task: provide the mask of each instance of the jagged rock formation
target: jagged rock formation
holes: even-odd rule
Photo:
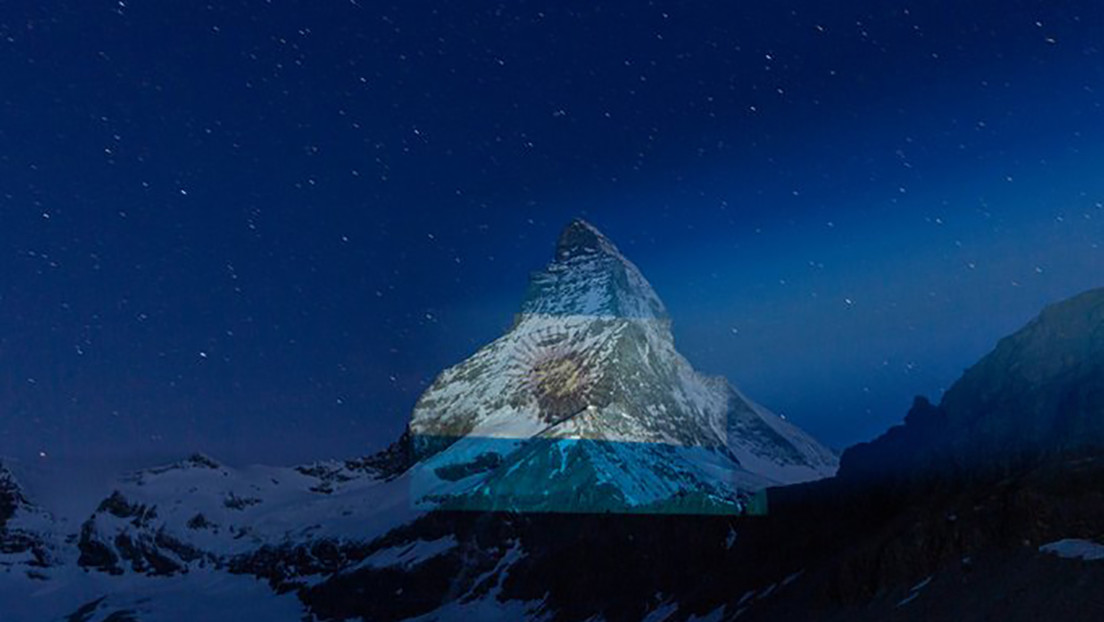
[[[0,462],[0,568],[7,568],[23,566],[29,569],[47,567],[52,561],[52,520],[50,516],[27,499],[15,476],[4,464]]]

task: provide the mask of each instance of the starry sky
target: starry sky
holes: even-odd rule
[[[415,399],[439,372],[507,329],[532,271],[549,262],[559,229],[579,215],[599,226],[643,271],[671,310],[677,346],[699,370],[726,376],[749,395],[838,449],[872,437],[902,419],[914,394],[939,395],[964,369],[1047,304],[1104,283],[1104,56],[1104,4],[1094,1],[1005,0],[1001,2],[840,0],[636,2],[470,2],[74,0],[0,4],[0,455],[37,459],[134,457],[160,459],[199,449],[227,461],[283,463],[360,455],[386,445],[401,432]]]

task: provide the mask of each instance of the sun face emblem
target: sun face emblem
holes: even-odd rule
[[[587,389],[582,366],[575,356],[565,355],[537,362],[529,372],[529,385],[537,400],[540,409],[545,418],[559,420],[570,416],[586,408],[587,404],[586,395]]]
[[[520,349],[516,367],[520,375],[519,380],[525,391],[537,404],[541,419],[550,424],[561,422],[583,411],[589,406],[601,406],[608,400],[597,372],[589,362],[584,352],[571,345],[569,335],[548,332],[536,335],[525,342]]]

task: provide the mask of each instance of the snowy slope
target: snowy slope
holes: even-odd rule
[[[408,477],[386,478],[353,462],[318,464],[294,468],[253,466],[233,469],[200,454],[179,462],[126,474],[115,481],[111,491],[82,522],[59,520],[27,498],[12,473],[0,467],[0,502],[5,520],[0,533],[0,615],[2,622],[64,619],[80,612],[79,620],[232,620],[237,619],[302,620],[303,606],[294,595],[277,596],[271,585],[278,572],[302,584],[320,580],[337,566],[350,565],[367,555],[367,544],[420,515],[409,503]],[[310,554],[321,549],[337,555],[311,566]]]
[[[405,477],[388,480],[370,472],[351,471],[339,463],[292,468],[256,466],[234,469],[199,455],[175,464],[127,475],[115,490],[80,527],[79,563],[111,573],[135,572],[170,575],[198,566],[227,564],[236,557],[247,555],[265,546],[274,547],[318,541],[369,541],[416,516],[407,496],[408,483]]]

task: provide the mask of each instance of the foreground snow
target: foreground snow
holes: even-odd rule
[[[66,619],[79,612],[81,622],[95,622],[110,619],[134,619],[143,622],[180,622],[188,620],[211,622],[241,622],[245,619],[272,622],[301,622],[305,612],[295,594],[277,595],[264,583],[255,578],[211,570],[197,570],[175,577],[113,576],[68,566],[45,572],[43,578],[33,579],[21,572],[0,572],[0,618],[5,622],[42,622]]]
[[[1104,546],[1092,541],[1080,539],[1065,539],[1039,546],[1041,552],[1052,554],[1062,558],[1073,559],[1080,559],[1088,561],[1104,560]]]

